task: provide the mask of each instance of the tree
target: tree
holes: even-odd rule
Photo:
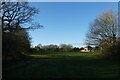
[[[81,46],[80,51],[85,49],[82,47]]]
[[[59,48],[57,45],[52,44],[48,45],[42,46],[42,49],[49,51],[58,51],[58,47]]]
[[[81,51],[80,50],[78,47],[74,47],[72,50],[72,51],[77,52]]]
[[[63,51],[68,52],[72,50],[72,45],[68,44],[69,45],[65,44],[62,44],[58,47],[62,50],[59,51],[62,51],[65,52]]]
[[[28,5],[28,2],[2,2],[1,8],[2,14],[2,32],[7,32],[5,31],[10,32],[12,32],[19,29],[33,29],[37,28],[42,27],[41,25],[36,23],[30,22],[31,21],[32,21],[32,16],[33,16],[38,13],[38,9],[35,8]],[[25,26],[25,24],[29,25],[30,26]],[[26,23],[28,23],[29,21],[29,24]]]
[[[31,38],[30,38],[28,33],[27,30],[32,29],[36,29],[42,27],[44,27],[38,23],[31,22],[33,21],[32,17],[39,12],[38,9],[37,9],[33,7],[29,6],[28,2],[2,2],[1,8],[1,12],[3,13],[0,14],[2,17],[1,16],[2,22],[2,33],[3,41],[2,46],[3,44],[2,50],[3,48],[3,54],[4,52],[3,56],[11,57],[15,57],[22,54],[22,53],[26,53],[28,52],[30,48]]]
[[[42,48],[42,44],[38,43],[40,44],[36,45],[40,48]]]
[[[101,48],[101,50],[106,49],[110,46],[111,46],[115,45],[116,41],[117,29],[117,17],[115,13],[111,10],[109,11],[103,12],[102,15],[101,15],[97,18],[95,19],[93,23],[90,24],[90,28],[88,33],[86,37],[87,37],[86,42],[88,45],[93,45],[102,47]]]
[[[30,48],[31,43],[30,45],[31,42],[30,41],[31,39],[28,34],[25,30],[20,30],[16,32],[6,33],[4,33],[4,36],[2,38],[2,49],[3,55],[2,53],[3,60],[6,60],[10,58],[13,59],[17,59],[21,57],[22,57],[23,54],[28,53],[28,52]]]
[[[39,45],[35,46],[35,49],[39,51],[42,47],[42,44],[37,44]]]

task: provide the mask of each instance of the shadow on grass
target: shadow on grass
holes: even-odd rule
[[[15,79],[18,80],[31,80],[52,79],[74,79],[86,80],[90,79],[95,80],[118,80],[119,76],[119,70],[120,68],[118,62],[116,61],[101,59],[96,58],[95,55],[89,54],[80,54],[76,53],[78,54],[62,54],[58,55],[54,54],[48,55],[49,54],[41,55],[31,55],[27,56],[27,58],[21,61],[16,61],[16,63],[7,65],[9,64],[4,65],[3,70],[3,80]]]

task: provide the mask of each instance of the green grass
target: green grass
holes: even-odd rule
[[[96,58],[97,55],[101,55],[99,54],[97,54],[93,52],[88,53],[74,52],[56,52],[52,53],[47,53],[41,54],[37,53],[29,55],[30,57],[35,58],[70,58],[68,59],[73,58],[71,59],[75,58],[73,59],[79,59],[83,58],[87,59]]]
[[[3,66],[3,79],[6,78],[5,80],[14,78],[22,80],[24,79],[27,80],[38,80],[50,78],[70,78],[70,79],[74,78],[78,78],[82,80],[88,79],[103,80],[107,79],[108,80],[116,80],[118,79],[114,79],[119,77],[119,69],[120,69],[119,65],[117,61],[107,60],[99,59],[95,56],[100,54],[93,53],[89,53],[71,52],[65,52],[63,53],[59,53],[37,54],[39,53],[29,55],[30,58],[20,61],[16,61],[16,62],[4,65]]]

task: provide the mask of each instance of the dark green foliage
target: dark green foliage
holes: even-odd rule
[[[79,52],[81,50],[77,47],[75,47],[71,50],[74,52]]]
[[[29,36],[27,32],[23,30],[20,30],[16,32],[7,32],[2,35],[3,38],[2,43],[2,48],[3,56],[3,60],[7,59],[10,60],[20,58],[20,55],[21,57],[23,53],[24,54],[28,52],[30,48],[30,40]]]
[[[103,54],[103,57],[113,59],[117,59],[117,61],[120,57],[120,41],[117,41],[114,45],[108,46],[104,46],[102,50],[101,49],[101,53]]]
[[[94,50],[94,52],[100,53],[100,47],[99,46],[95,46],[93,50]]]
[[[118,58],[120,58],[120,41],[118,41],[117,44],[116,49],[117,49],[116,53],[117,51]]]
[[[114,59],[119,59],[120,57],[120,42],[119,41],[114,45],[109,47],[108,49],[108,53],[110,53],[110,56]]]
[[[8,33],[10,34],[6,33],[2,35],[2,54],[3,52],[2,57],[3,60],[7,59],[11,59],[10,60],[14,58],[15,58],[16,54],[17,56],[21,53],[18,51],[18,47],[19,47],[17,44],[18,40],[15,40],[19,37],[13,35],[12,33]],[[16,37],[16,38],[15,39],[15,37]]]

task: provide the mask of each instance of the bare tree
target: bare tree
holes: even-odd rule
[[[43,27],[39,24],[37,24],[29,21],[33,21],[32,20],[32,16],[33,16],[38,13],[38,9],[35,8],[28,5],[28,2],[2,2],[2,8],[1,6],[2,16],[2,30],[3,32],[7,31],[11,32],[17,29],[33,29],[41,27]],[[27,23],[29,22],[29,25],[25,26],[22,25],[26,23]]]
[[[90,24],[90,26],[89,33],[88,31],[86,38],[87,36],[86,43],[89,45],[99,45],[101,48],[107,46],[105,47],[109,46],[114,45],[116,41],[117,29],[117,15],[111,10],[109,11],[103,12],[102,15],[101,15],[97,18],[95,19],[93,23]]]

